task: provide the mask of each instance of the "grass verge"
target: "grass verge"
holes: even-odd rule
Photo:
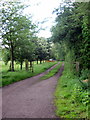
[[[56,107],[56,116],[60,117],[61,118],[68,118],[68,119],[72,118],[76,119],[74,118],[83,118],[88,119],[90,117],[89,114],[90,102],[89,104],[90,98],[89,99],[90,94],[90,90],[87,88],[83,88],[81,84],[78,79],[80,79],[74,75],[73,74],[70,70],[68,64],[65,64],[65,68],[63,69],[65,69],[62,76],[61,77],[58,81],[57,88],[56,86],[55,96],[54,103]]]
[[[0,84],[1,82],[3,83],[1,84],[0,85],[1,88],[1,86],[5,86],[18,81],[23,80],[27,78],[31,77],[43,72],[57,63],[58,62],[45,62],[47,63],[39,64],[37,65],[36,63],[34,66],[34,73],[31,73],[31,71],[28,71],[16,69],[16,71],[14,72],[8,72],[7,69],[5,71],[5,67],[3,64],[4,67],[4,71],[2,68],[2,79],[0,80]]]
[[[49,78],[53,76],[57,73],[60,68],[61,64],[57,64],[59,65],[57,66],[53,69],[47,73],[47,74],[40,78],[42,80],[48,79]]]

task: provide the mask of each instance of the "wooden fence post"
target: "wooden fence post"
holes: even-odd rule
[[[76,72],[79,72],[79,62],[76,62]]]

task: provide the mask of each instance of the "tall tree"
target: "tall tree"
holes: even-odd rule
[[[10,50],[10,55],[11,53],[10,57],[11,55],[11,67],[12,65],[11,70],[14,71],[14,51],[15,43],[17,36],[16,38],[17,32],[14,27],[18,25],[17,20],[19,17],[18,11],[21,10],[19,9],[23,7],[18,5],[16,4],[18,3],[9,2],[5,2],[7,3],[2,3],[2,34],[3,42],[2,42],[5,47],[6,48]],[[15,6],[17,5],[17,7]]]
[[[20,49],[20,44],[22,47],[22,43],[25,44],[25,42],[24,41],[28,39],[28,36],[30,39],[30,35],[34,34],[33,33],[33,30],[35,27],[32,23],[27,17],[22,15],[23,14],[19,14],[21,13],[20,10],[21,10],[25,7],[22,5],[20,5],[16,2],[8,2],[8,4],[4,3],[6,4],[3,3],[2,14],[2,25],[3,23],[2,29],[3,33],[2,34],[3,42],[2,42],[5,47],[5,48],[9,49],[10,53],[11,63],[11,71],[14,71],[14,61],[16,57],[15,55],[17,54],[14,52],[18,51],[19,52],[21,48]]]

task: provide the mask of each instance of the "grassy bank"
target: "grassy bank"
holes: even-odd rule
[[[60,68],[61,64],[58,65],[53,69],[47,73],[47,74],[42,77],[41,76],[41,80],[44,80],[49,78],[53,76],[57,73]]]
[[[89,108],[90,104],[89,101],[90,89],[89,91],[88,87],[83,87],[81,82],[78,80],[81,79],[77,77],[72,73],[68,64],[65,64],[65,69],[62,76],[61,77],[58,81],[58,82],[55,93],[55,98],[54,102],[56,107],[56,111],[55,111],[57,116],[59,116],[61,118],[88,118],[90,117],[89,114]]]
[[[25,71],[24,67],[23,70],[19,70],[19,65],[17,65],[19,64],[15,65],[15,72],[9,72],[8,69],[9,66],[7,65],[6,67],[3,63],[2,66],[2,79],[1,81],[0,79],[0,83],[2,81],[2,84],[3,85],[0,84],[0,86],[10,85],[9,84],[22,80],[36,75],[42,72],[44,72],[44,71],[52,66],[58,62],[46,62],[42,64],[37,64],[39,65],[35,64],[34,65],[34,73],[31,73],[31,71]]]

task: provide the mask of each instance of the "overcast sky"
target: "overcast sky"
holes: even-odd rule
[[[63,0],[22,0],[23,2],[24,3],[29,5],[30,3],[31,6],[24,10],[25,15],[26,14],[30,14],[34,17],[31,18],[33,18],[33,22],[38,23],[36,22],[41,22],[45,20],[47,22],[43,22],[45,23],[39,25],[39,27],[41,27],[46,30],[41,30],[39,34],[38,33],[39,37],[43,37],[47,38],[51,36],[50,29],[55,23],[54,23],[56,15],[51,13],[53,12],[53,10],[58,7]]]

